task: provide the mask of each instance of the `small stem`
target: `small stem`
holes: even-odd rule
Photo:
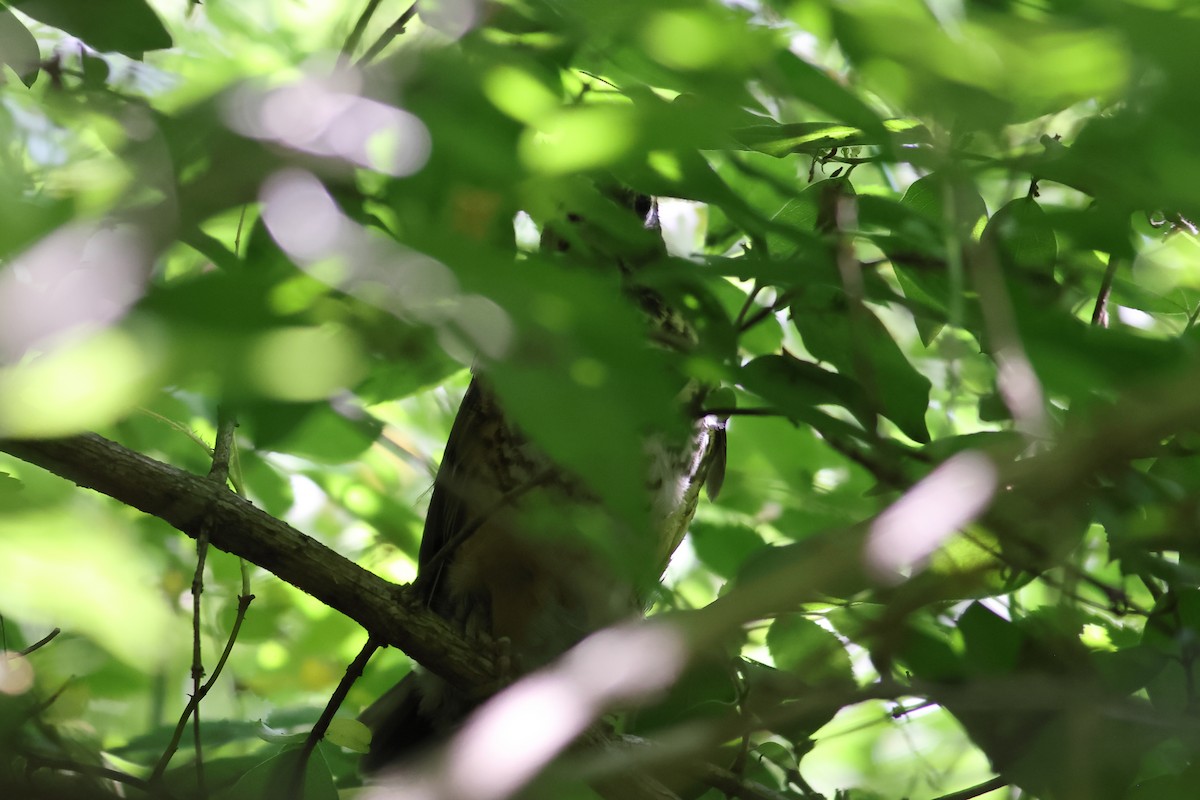
[[[999,776],[966,789],[941,796],[934,800],[970,800],[981,795],[994,791],[1007,786],[1010,782]]]
[[[418,5],[415,1],[392,25],[388,27],[376,42],[372,44],[358,61],[355,66],[361,68],[370,63],[397,36],[403,33],[407,24],[416,14],[418,10]]]
[[[1112,286],[1120,260],[1117,256],[1111,254],[1097,296],[1091,320],[1092,325],[1107,328],[1109,324],[1108,304]]]
[[[380,647],[382,643],[370,636],[357,656],[348,666],[342,679],[331,696],[322,713],[306,739],[299,753],[298,761],[293,778],[294,783],[289,796],[296,797],[303,797],[303,786],[307,763],[317,745],[324,737],[337,711],[344,701],[351,687],[363,673],[365,666],[373,655]]]
[[[158,798],[170,798],[173,796],[151,786],[151,782],[123,772],[118,770],[97,765],[83,764],[61,759],[48,758],[31,753],[23,753],[31,768],[39,768],[67,772],[101,778],[134,788]]]
[[[237,426],[236,420],[226,405],[222,404],[218,409],[218,427],[214,446],[212,464],[208,477],[219,484],[224,485],[229,475],[230,467],[234,444],[234,433]]]
[[[354,27],[342,47],[339,61],[344,63],[348,62],[353,52],[358,46],[372,17],[380,4],[380,0],[368,0],[367,4],[356,22]]]
[[[200,797],[206,794],[203,769],[202,747],[199,714],[199,700],[202,696],[201,690],[204,673],[202,658],[201,612],[202,608],[203,577],[211,531],[211,520],[206,520],[197,539],[197,562],[192,587],[192,599],[193,655],[191,673],[193,686],[192,699],[185,710],[185,715],[181,721],[185,723],[190,713],[193,724],[193,732],[195,751],[196,781]]]
[[[756,279],[750,292],[748,292],[745,300],[734,322],[734,328],[740,330],[743,322],[746,316],[763,287]]]
[[[238,607],[233,626],[223,651],[209,679],[193,694],[176,727],[169,745],[157,764],[149,780],[152,783],[157,782],[165,771],[173,755],[177,751],[191,713],[211,688],[222,672],[231,653],[250,604],[254,600],[254,595],[244,594],[238,597]]]
[[[203,746],[199,710],[199,705],[223,669],[236,639],[249,604],[253,597],[248,590],[248,577],[243,563],[242,588],[237,614],[232,631],[216,667],[207,682],[202,681],[205,673],[202,658],[202,633],[201,629],[203,578],[214,519],[209,515],[202,524],[197,536],[197,562],[192,585],[192,616],[193,648],[191,673],[193,688],[191,697],[180,718],[170,743],[157,764],[150,778],[151,782],[159,781],[178,747],[189,718],[192,722],[197,788],[202,797],[206,793],[203,763]],[[214,443],[212,465],[207,478],[223,487],[228,483],[230,463],[235,451],[235,432],[237,421],[226,405],[221,405],[218,410],[218,422],[216,439]]]
[[[61,629],[56,627],[51,632],[41,639],[23,650],[19,651],[19,655],[26,656],[46,645],[61,633]]]

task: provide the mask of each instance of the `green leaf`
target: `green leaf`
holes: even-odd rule
[[[270,514],[281,517],[291,508],[295,500],[292,485],[276,466],[272,465],[259,454],[251,450],[239,450],[238,461],[248,494],[254,501]]]
[[[634,187],[646,194],[684,198],[719,206],[732,221],[752,236],[762,236],[768,226],[762,215],[731,189],[700,153],[693,151],[668,152],[656,151],[649,154],[645,162],[616,170],[617,175]]]
[[[143,546],[125,517],[115,513],[115,509],[68,505],[17,511],[0,514],[0,613],[7,617],[53,624],[89,637],[125,664],[162,664],[172,642],[179,643],[182,632],[173,626],[169,601],[157,588],[155,556]],[[74,592],[62,590],[66,587],[87,587],[87,602],[81,602]],[[126,610],[122,616],[111,614],[113,607]]]
[[[1047,215],[1033,198],[1027,197],[1010,201],[993,216],[983,233],[983,242],[997,248],[1003,265],[1052,278],[1057,259],[1057,240]]]
[[[107,82],[110,74],[110,67],[104,58],[85,53],[82,58],[83,86],[88,89],[93,90],[103,89]]]
[[[872,405],[895,423],[908,436],[918,442],[928,442],[930,437],[924,420],[929,405],[930,381],[914,369],[887,330],[871,310],[864,305],[849,309],[838,294],[813,292],[791,304],[791,318],[804,341],[805,347],[819,360],[829,362],[843,374],[855,378],[863,387]]]
[[[337,800],[338,793],[319,746],[309,758],[302,779],[297,780],[296,773],[300,767],[300,749],[286,750],[264,761],[247,772],[226,792],[218,795],[219,800],[278,800],[302,798],[302,800]],[[292,786],[299,786],[302,791],[298,794],[292,790]]]
[[[0,64],[7,64],[26,86],[31,86],[37,77],[40,61],[40,53],[36,40],[19,20],[6,8],[0,6]]]
[[[142,0],[8,0],[8,4],[42,23],[58,28],[83,40],[92,47],[101,51],[117,51],[135,58],[150,50],[164,49],[172,46],[172,39],[154,11]]]
[[[0,472],[0,512],[17,510],[25,506],[29,500],[24,494],[25,486],[21,481],[7,472]]]
[[[798,763],[796,755],[792,749],[774,741],[766,741],[755,746],[754,751],[758,756],[767,760],[786,771],[793,771],[798,769]]]
[[[910,625],[903,632],[898,654],[913,674],[924,680],[943,683],[952,683],[965,677],[967,671],[962,657],[951,644],[945,632],[930,630],[931,626]]]
[[[941,226],[947,227],[952,223],[955,230],[963,234],[970,234],[987,214],[986,204],[973,183],[962,177],[935,172],[918,179],[906,190],[901,203]]]
[[[326,740],[333,744],[346,748],[358,753],[366,753],[369,749],[372,734],[369,728],[357,719],[338,717],[331,721],[326,734]]]
[[[840,672],[809,676],[798,672],[774,668],[746,658],[741,667],[743,682],[743,710],[749,718],[761,718],[769,730],[788,741],[799,752],[805,752],[811,747],[810,736],[832,719],[837,711],[835,704],[813,702],[814,697],[822,691],[829,693],[849,690],[852,686]]]
[[[680,724],[690,720],[705,719],[715,722],[726,720],[733,715],[737,696],[730,665],[723,657],[700,658],[689,667],[661,701],[639,710],[631,717],[631,728],[638,733],[647,732]]]
[[[742,367],[739,382],[777,406],[783,412],[798,419],[809,421],[815,419],[813,409],[820,405],[836,405],[846,408],[868,429],[874,424],[871,407],[863,388],[851,378],[789,355],[767,355],[754,359]]]
[[[1126,328],[1102,328],[1088,324],[1075,317],[1046,310],[1041,304],[1029,302],[1015,293],[1013,299],[1022,342],[1039,378],[1048,390],[1082,401],[1093,402],[1099,389],[1113,390],[1128,386],[1131,380],[1143,380],[1171,375],[1185,364],[1190,343],[1187,336],[1182,339],[1156,339],[1137,334]]]
[[[689,531],[692,543],[699,559],[716,574],[730,580],[736,575],[747,558],[759,549],[765,546],[763,540],[751,526],[743,524],[695,521]]]
[[[897,119],[884,121],[881,125],[877,120],[865,129],[846,124],[830,122],[811,122],[772,124],[759,124],[738,129],[734,133],[738,143],[752,150],[776,157],[781,157],[795,153],[803,153],[815,156],[827,154],[831,149],[843,147],[880,146],[890,150],[899,145],[928,142],[930,137],[924,127],[910,120]]]
[[[964,662],[971,673],[981,675],[1000,675],[1011,674],[1017,667],[1024,637],[1017,628],[979,603],[973,603],[959,618],[957,626],[963,637],[965,648]]]
[[[848,654],[837,636],[810,619],[800,614],[785,614],[776,618],[768,629],[766,641],[776,668],[795,674],[811,685],[832,686],[839,685],[852,686],[854,682],[853,672]]]
[[[854,186],[846,178],[832,178],[812,184],[778,210],[772,218],[773,228],[766,236],[766,245],[773,260],[797,259],[820,246],[820,240],[812,235],[830,233],[836,226],[837,203],[843,195],[854,195]],[[805,257],[807,272],[833,279],[833,274],[829,269],[822,270],[823,262],[812,263]],[[812,279],[812,274],[803,277]]]
[[[781,50],[772,63],[780,85],[805,103],[833,116],[841,122],[862,128],[865,143],[884,145],[887,139],[887,131],[874,110],[859,96],[834,79],[829,73],[810,64],[786,50]]]
[[[341,413],[327,403],[277,403],[265,401],[246,405],[241,415],[248,433],[253,436],[256,446],[262,449],[299,455],[324,463],[343,463],[359,457],[378,437],[382,426],[377,420],[354,413]]]

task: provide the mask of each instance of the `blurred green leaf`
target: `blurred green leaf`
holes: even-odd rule
[[[141,0],[23,0],[8,0],[8,4],[42,23],[55,27],[80,38],[96,49],[103,51],[117,51],[137,58],[147,51],[172,47],[172,38],[154,11]]]
[[[0,62],[9,66],[26,86],[31,86],[36,78],[39,68],[40,54],[37,42],[21,22],[6,8],[0,7]]]
[[[736,575],[746,558],[764,546],[763,540],[750,526],[742,524],[721,523],[698,521],[692,524],[690,531],[691,541],[700,560],[717,575],[730,580]]]
[[[1057,259],[1057,244],[1053,229],[1045,213],[1033,198],[1027,197],[1011,201],[996,212],[983,232],[983,242],[994,246],[999,250],[1002,261],[1006,266],[1051,276]]]
[[[839,684],[853,685],[853,675],[849,656],[835,635],[812,620],[798,614],[790,614],[777,617],[768,629],[766,641],[776,667],[796,674],[809,683],[827,686]]]
[[[342,463],[360,456],[378,437],[381,427],[380,422],[355,411],[341,412],[327,403],[278,403],[265,401],[245,406],[241,414],[247,432],[261,449],[292,453],[327,463]]]
[[[164,598],[155,590],[153,555],[142,548],[119,518],[96,510],[81,509],[76,513],[65,508],[11,512],[0,516],[0,609],[7,616],[51,624],[92,637],[105,650],[130,665],[160,665],[170,653],[163,643],[182,642]],[[75,592],[62,592],[65,585],[87,593],[89,601],[81,604]],[[112,613],[112,609],[124,609],[121,615]]]
[[[1015,627],[979,603],[974,603],[958,618],[958,628],[962,635],[965,647],[964,664],[972,673],[984,675],[1002,675],[1011,673],[1016,670],[1024,638]]]
[[[786,355],[767,355],[753,360],[743,366],[741,376],[744,385],[775,404],[785,413],[810,423],[815,416],[814,407],[822,405],[839,405],[851,412],[868,429],[873,421],[869,401],[861,386],[844,375],[827,370],[815,364]]]

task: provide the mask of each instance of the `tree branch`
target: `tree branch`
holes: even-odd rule
[[[157,517],[193,538],[200,536],[206,517],[211,518],[211,543],[223,551],[245,558],[361,624],[376,640],[396,646],[447,681],[468,689],[488,685],[496,675],[489,659],[445,621],[417,602],[409,588],[395,585],[370,572],[208,479],[170,466],[92,433],[58,440],[0,440],[0,450]]]

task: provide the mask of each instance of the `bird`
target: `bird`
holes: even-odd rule
[[[649,591],[618,569],[585,537],[556,529],[575,522],[600,520],[614,528],[620,525],[591,486],[547,455],[508,415],[485,370],[476,368],[455,418],[434,484],[418,555],[417,594],[426,605],[471,638],[494,646],[517,675],[548,663],[596,630],[645,612]],[[700,412],[707,388],[692,380],[679,390],[680,412],[690,419],[682,437],[651,431],[642,443],[647,529],[655,540],[639,552],[654,560],[652,574],[656,580],[685,534],[707,480],[709,496],[715,496],[724,472],[724,421]],[[581,213],[569,212],[543,228],[539,250],[546,254],[583,256],[594,265],[599,261],[622,273],[628,295],[647,318],[650,337],[678,345],[692,336],[686,323],[654,291],[635,285],[638,267],[665,255],[655,199],[620,187],[601,187],[605,201],[640,219],[651,244],[619,255],[592,245],[598,234]],[[448,737],[478,701],[418,668],[359,716],[372,732],[370,751],[363,757],[363,770],[369,774]]]

